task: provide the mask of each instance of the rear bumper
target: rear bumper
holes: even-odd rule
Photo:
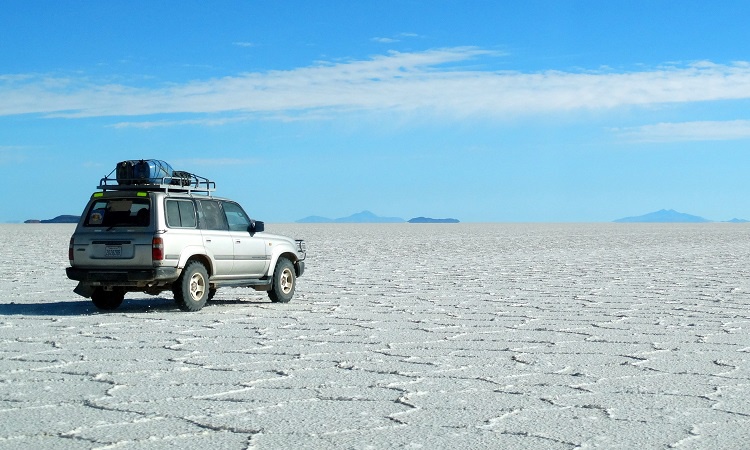
[[[139,285],[144,285],[154,282],[169,282],[174,281],[179,277],[181,270],[176,268],[168,267],[163,267],[143,270],[135,269],[111,270],[89,269],[83,269],[72,267],[67,267],[66,272],[69,279],[92,285],[111,285],[116,286]]]

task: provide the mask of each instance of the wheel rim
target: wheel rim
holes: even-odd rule
[[[282,272],[279,282],[281,290],[284,294],[289,294],[292,290],[294,282],[293,274],[289,268],[285,268]]]
[[[189,289],[190,296],[193,301],[199,301],[203,297],[206,290],[206,285],[204,277],[199,273],[194,273],[190,280]]]

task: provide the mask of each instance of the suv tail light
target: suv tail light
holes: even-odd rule
[[[163,239],[159,237],[154,237],[152,241],[152,260],[156,261],[160,261],[164,259],[164,250]]]
[[[74,239],[72,236],[69,243],[68,256],[71,263],[71,265],[74,259]]]

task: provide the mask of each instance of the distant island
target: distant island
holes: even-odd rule
[[[76,224],[80,221],[80,216],[70,215],[61,215],[51,219],[42,220],[34,219],[30,219],[23,222],[29,224],[39,223],[44,224]]]
[[[416,217],[418,218],[413,218],[408,221],[408,223],[459,223],[460,221],[456,219],[452,218],[437,219],[433,218],[423,217]]]
[[[353,214],[349,216],[335,219],[319,216],[310,216],[296,221],[296,223],[405,223],[404,219],[397,217],[382,217],[366,210],[359,213]]]
[[[678,212],[672,209],[664,209],[639,216],[627,217],[615,220],[616,223],[706,223],[717,222],[699,216]],[[747,220],[734,218],[726,222],[735,223],[747,223]]]
[[[379,216],[366,210],[346,217],[333,219],[320,216],[309,216],[296,221],[296,223],[407,223],[460,223],[457,219],[447,218],[449,219],[435,219],[424,217],[419,217],[411,219],[407,221],[399,217],[385,217]]]

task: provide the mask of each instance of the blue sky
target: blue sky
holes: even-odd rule
[[[165,159],[175,167],[217,180],[218,194],[239,200],[253,217],[270,222],[291,222],[310,215],[341,217],[367,209],[384,216],[454,217],[467,222],[603,222],[666,208],[720,220],[750,217],[750,53],[748,49],[750,2],[740,1],[427,1],[68,1],[6,0],[0,4],[0,177],[6,188],[0,223],[78,213],[97,184],[121,159]]]

